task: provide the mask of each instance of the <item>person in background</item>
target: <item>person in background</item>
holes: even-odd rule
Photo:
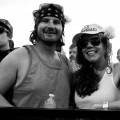
[[[77,49],[76,45],[72,44],[71,44],[69,48],[69,60],[71,61],[76,60],[77,50]]]
[[[9,21],[5,19],[0,19],[0,61],[7,55],[12,51],[14,50],[14,43],[12,39],[13,35],[13,28]]]
[[[9,107],[14,106],[21,107],[44,108],[69,108],[70,83],[71,74],[71,70],[69,65],[69,61],[65,56],[60,53],[56,51],[56,46],[62,42],[62,38],[64,34],[65,23],[66,24],[67,23],[67,19],[64,14],[63,7],[60,5],[52,3],[43,3],[42,5],[41,3],[39,9],[33,11],[33,15],[35,24],[34,25],[34,29],[31,34],[30,37],[30,41],[34,44],[32,45],[27,45],[17,49],[10,54],[1,62],[0,67],[0,106],[5,106]],[[11,105],[3,96],[10,86],[14,85],[13,94],[12,102],[13,100],[14,105]]]
[[[9,21],[5,19],[0,19],[0,62],[11,52],[15,49],[14,47],[14,43],[12,39],[13,37],[13,28]],[[12,87],[10,88],[9,89],[4,95],[5,98],[11,103],[13,102],[11,100],[12,96]]]
[[[120,49],[118,49],[117,52],[117,59],[119,63],[120,61]]]
[[[120,109],[120,65],[116,64],[110,62],[111,52],[111,44],[109,40],[113,39],[114,35],[108,34],[109,30],[104,29],[100,26],[96,24],[91,24],[83,27],[83,28],[79,34],[79,36],[77,42],[78,51],[77,58],[77,63],[82,65],[81,69],[77,71],[74,75],[74,85],[75,89],[74,96],[74,100],[77,108],[80,109],[96,109],[100,110],[115,109]]]
[[[80,69],[80,67],[76,62],[77,48],[78,47],[74,44],[71,44],[69,48],[69,57],[70,63],[73,69],[73,71],[78,71],[76,70]]]

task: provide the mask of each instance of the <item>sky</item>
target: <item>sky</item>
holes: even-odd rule
[[[63,48],[68,58],[69,54],[69,46],[71,45],[73,36],[78,33],[80,32],[84,25],[91,24],[98,24],[104,28],[110,26],[114,28],[115,32],[115,37],[109,41],[112,43],[113,54],[112,57],[113,62],[117,62],[116,55],[117,55],[117,51],[120,47],[120,17],[119,10],[120,12],[119,0],[0,0],[0,18],[8,19],[12,25],[14,30],[13,31],[13,40],[17,48],[26,44],[31,44],[29,41],[29,37],[34,25],[32,12],[37,9],[38,9],[40,4],[43,3],[55,3],[59,4],[63,6],[65,15],[70,19],[70,22],[66,24],[65,29],[65,35],[64,37],[65,45]]]

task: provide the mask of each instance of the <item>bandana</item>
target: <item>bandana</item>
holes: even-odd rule
[[[4,19],[0,19],[0,26],[5,28],[6,29],[7,29],[10,34],[10,38],[12,38],[13,34],[13,28],[9,22],[9,21]]]
[[[0,22],[0,26],[8,30],[9,31],[10,31],[9,27],[6,25]]]
[[[64,16],[62,7],[60,5],[54,4],[47,4],[39,7],[42,7],[37,11],[35,11],[34,16],[36,20],[39,19],[40,19],[47,16],[54,17],[58,18],[62,23],[63,24],[65,24],[66,20]]]

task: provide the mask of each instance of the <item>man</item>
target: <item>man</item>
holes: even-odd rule
[[[69,48],[69,58],[70,62],[77,60],[76,59],[77,52],[77,48],[76,45],[72,44],[71,44]]]
[[[75,44],[71,44],[69,48],[69,57],[70,63],[72,67],[73,71],[77,71],[79,68],[76,62],[77,48]]]
[[[9,21],[5,19],[0,19],[0,61],[9,53],[14,49],[14,42],[11,40],[13,36],[13,28]]]
[[[69,106],[69,99],[70,89],[69,82],[71,77],[71,73],[69,64],[67,58],[58,52],[56,50],[57,45],[59,45],[62,41],[62,37],[64,33],[64,28],[67,21],[66,17],[64,15],[62,6],[55,4],[41,4],[39,9],[34,11],[33,14],[35,22],[34,29],[30,36],[30,41],[34,44],[32,45],[28,45],[24,47],[20,48],[19,48],[10,54],[1,62],[0,77],[0,106],[13,106],[7,101],[3,98],[4,93],[8,90],[8,88],[14,84],[13,96],[12,100],[16,107],[22,107],[45,108],[68,108]]]

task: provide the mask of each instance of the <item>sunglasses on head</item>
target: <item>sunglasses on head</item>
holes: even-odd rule
[[[85,39],[80,42],[82,43],[80,43],[82,48],[88,47],[87,46],[90,41],[91,45],[95,46],[99,46],[101,42],[101,39],[98,37],[93,37],[89,39]]]

